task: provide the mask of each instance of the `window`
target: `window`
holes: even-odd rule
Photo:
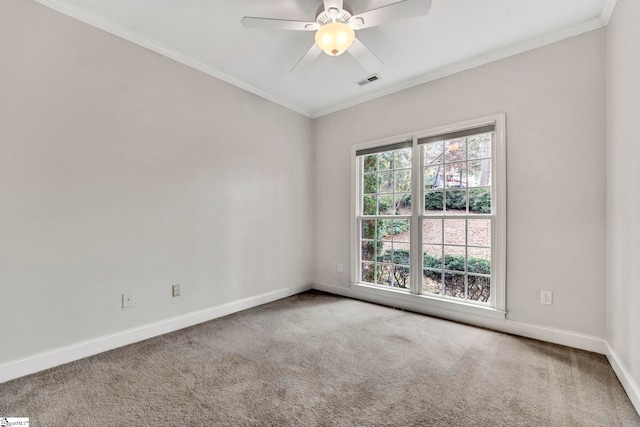
[[[406,142],[359,151],[359,155],[362,166],[362,207],[360,243],[361,247],[360,278],[362,282],[408,289],[410,284],[410,240],[412,153],[411,142]]]
[[[449,127],[422,132],[404,141],[384,141],[355,147],[355,221],[353,281],[359,284],[424,296],[442,301],[459,302],[504,310],[504,178],[505,174],[504,137],[504,116],[500,115]]]
[[[418,139],[418,144],[422,145],[424,174],[424,214],[421,218],[423,229],[423,292],[435,295],[442,295],[469,301],[488,303],[491,295],[491,162],[491,151],[493,126],[472,129],[473,135],[464,135],[468,132],[453,133],[440,136]]]

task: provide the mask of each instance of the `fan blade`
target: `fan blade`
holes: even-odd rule
[[[330,8],[336,8],[340,13],[343,9],[343,0],[324,0],[324,10],[328,12]]]
[[[317,22],[311,22],[265,18],[253,17],[243,17],[241,21],[246,28],[265,29],[285,30],[304,31],[316,31],[320,26]]]
[[[307,68],[323,51],[314,43],[311,47],[301,58],[291,70],[290,73],[294,71],[301,71]]]
[[[377,72],[384,63],[361,42],[356,38],[352,44],[348,49],[348,52],[370,73]]]
[[[354,29],[361,29],[381,25],[390,22],[402,20],[428,14],[431,6],[431,0],[404,0],[385,6],[367,11],[353,16],[349,22],[353,24]]]

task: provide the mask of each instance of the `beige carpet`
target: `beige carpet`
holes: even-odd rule
[[[316,292],[309,292],[109,352],[0,385],[0,416],[30,416],[31,426],[453,426],[640,426],[640,420],[604,356],[481,329]]]

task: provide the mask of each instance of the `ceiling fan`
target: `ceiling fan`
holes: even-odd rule
[[[315,21],[303,21],[244,16],[241,21],[246,28],[269,29],[303,31],[315,31],[315,43],[302,57],[290,71],[304,68],[316,59],[323,51],[330,56],[337,56],[347,51],[370,72],[376,72],[383,62],[361,42],[355,36],[354,31],[427,14],[431,6],[431,0],[397,0],[393,3],[354,15],[348,4],[342,0],[324,0],[316,12]]]

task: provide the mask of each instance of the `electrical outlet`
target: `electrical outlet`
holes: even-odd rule
[[[180,296],[180,285],[178,284],[176,284],[172,286],[172,296],[174,297],[176,297]]]
[[[338,273],[342,273],[343,271],[343,265],[341,264],[337,264],[336,270]]]
[[[543,291],[545,290],[541,291],[540,302],[541,304],[548,305],[552,305],[552,291]]]
[[[130,293],[123,293],[122,296],[122,308],[134,307],[134,293],[132,292]]]

